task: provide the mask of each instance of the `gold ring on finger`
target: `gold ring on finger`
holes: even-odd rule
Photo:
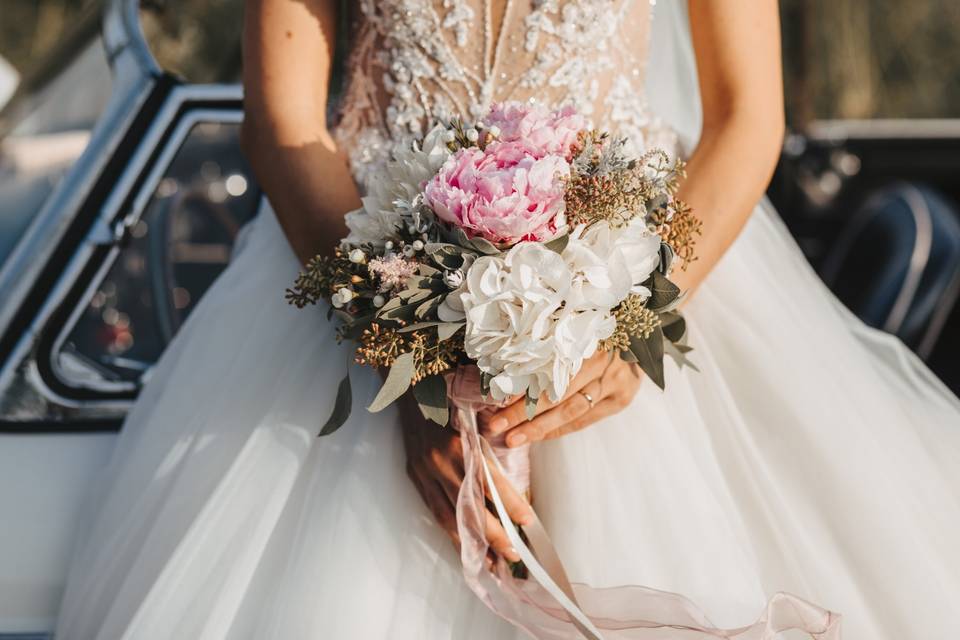
[[[587,392],[583,390],[578,391],[588,402],[591,409],[595,406],[596,403],[592,395]]]

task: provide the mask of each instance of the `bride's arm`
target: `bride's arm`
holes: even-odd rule
[[[698,70],[704,118],[701,139],[687,166],[688,179],[684,183],[679,196],[691,206],[704,225],[696,247],[697,259],[684,270],[676,269],[671,276],[683,290],[691,291],[698,287],[736,239],[765,190],[777,161],[784,131],[778,6],[776,0],[697,0],[689,3],[690,20]],[[512,445],[560,436],[583,428],[628,406],[639,387],[637,378],[620,358],[609,361],[607,354],[599,354],[587,362],[570,387],[570,393],[557,405],[543,402],[535,419],[527,422],[522,401],[486,419],[483,430],[492,435],[511,429],[506,441]]]
[[[334,246],[336,240],[347,235],[342,216],[361,204],[347,163],[328,131],[325,114],[335,34],[337,0],[247,0],[244,35],[245,118],[242,130],[242,147],[269,198],[288,240],[302,263]],[[406,400],[401,402],[404,415],[404,443],[408,456],[408,474],[443,528],[456,542],[455,500],[462,477],[462,454],[459,437],[453,430],[440,428],[421,419],[418,409]],[[491,513],[486,514],[487,534],[493,550],[511,560],[519,560],[497,519]],[[522,522],[528,513],[526,504],[499,475],[498,486],[514,519]]]
[[[780,55],[780,26],[776,0],[698,0],[690,3],[690,22],[697,62],[703,111],[703,129],[699,144],[688,162],[688,176],[679,196],[690,205],[703,224],[703,234],[696,246],[697,260],[672,275],[684,290],[692,290],[700,284],[735,240],[764,192],[777,162],[784,133],[784,111]]]
[[[243,148],[258,180],[268,196],[288,240],[299,259],[304,263],[316,254],[333,248],[337,239],[346,236],[343,214],[360,206],[359,196],[344,156],[337,148],[327,127],[326,110],[337,20],[335,0],[246,0],[243,48],[244,120],[240,136]]]

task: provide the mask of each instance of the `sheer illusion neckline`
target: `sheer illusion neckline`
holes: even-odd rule
[[[429,121],[457,117],[472,121],[480,118],[493,102],[532,100],[555,106],[570,103],[599,126],[630,138],[638,147],[673,147],[673,140],[662,139],[667,130],[647,111],[644,93],[652,0],[357,0],[358,10],[336,132],[339,143],[346,149],[360,184],[396,140],[421,135]]]

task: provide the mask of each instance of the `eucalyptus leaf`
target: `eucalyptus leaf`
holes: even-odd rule
[[[399,297],[406,299],[413,295],[415,291],[426,290],[432,290],[433,278],[424,276],[415,275],[407,279],[404,284],[404,290],[399,293]]]
[[[686,354],[693,349],[685,345],[680,345],[674,344],[668,341],[664,345],[666,355],[671,357],[680,368],[688,367],[697,372],[700,371],[694,363],[686,357]]]
[[[430,298],[437,295],[437,292],[429,289],[420,289],[412,296],[408,299],[408,303],[412,304],[414,303],[421,302]]]
[[[524,402],[525,413],[528,420],[532,420],[537,414],[537,409],[538,399],[531,396],[529,392],[525,395]]]
[[[663,307],[657,310],[661,314],[663,313],[672,312],[679,308],[684,301],[687,295],[687,292],[682,292],[679,296],[671,302]]]
[[[348,419],[352,409],[352,393],[349,370],[339,384],[334,406],[330,416],[319,433],[318,437],[329,435],[338,430]]]
[[[464,254],[474,255],[473,251],[450,243],[434,243],[426,245],[425,250],[434,262],[436,264],[448,270],[453,270],[460,269],[464,264]]]
[[[449,419],[449,409],[447,399],[447,386],[443,376],[435,375],[423,379],[413,387],[413,393],[416,400],[424,417],[442,426],[446,426]]]
[[[409,303],[410,298],[414,297],[418,294],[428,290],[420,288],[414,285],[415,286],[409,286],[403,290],[396,295],[405,303]]]
[[[403,395],[409,388],[415,372],[414,354],[410,351],[397,357],[387,376],[386,380],[375,398],[368,408],[370,412],[379,412]]]
[[[365,329],[368,325],[368,323],[358,323],[347,325],[342,331],[343,338],[344,337],[351,340],[357,340],[362,334]]]
[[[400,306],[390,309],[382,308],[378,314],[378,316],[386,319],[397,320],[401,320],[408,323],[413,322],[415,317],[415,312],[420,303],[413,303]]]
[[[422,320],[435,314],[437,307],[439,307],[441,300],[437,297],[431,297],[417,307],[415,311],[415,318]]]
[[[569,234],[564,234],[544,244],[545,247],[558,254],[562,254],[569,242],[570,238]]]
[[[459,330],[465,326],[465,323],[442,323],[437,325],[438,335],[438,339],[441,341],[446,341],[453,337]]]
[[[675,253],[672,247],[668,244],[662,242],[660,249],[660,257],[659,272],[664,275],[668,274],[675,259]]]
[[[470,244],[469,245],[481,253],[487,255],[498,255],[502,251],[491,242],[483,238],[478,237],[470,240]]]
[[[440,325],[445,323],[438,321],[431,321],[427,322],[419,322],[407,325],[397,330],[400,333],[407,333],[419,330],[426,329]]]
[[[686,332],[686,322],[683,316],[674,312],[661,313],[661,324],[662,330],[665,336],[670,342],[677,343],[684,339]]]
[[[387,312],[391,311],[400,307],[404,304],[403,299],[399,296],[390,299],[378,310],[376,315],[381,316],[385,315]]]
[[[662,389],[665,387],[663,359],[664,355],[664,334],[658,326],[647,339],[636,337],[631,337],[630,344],[630,350],[637,359],[639,366],[656,385]]]
[[[340,321],[348,324],[352,324],[355,320],[354,316],[340,309],[333,308],[333,315]]]
[[[459,249],[456,245],[449,243],[442,243],[439,242],[435,243],[427,243],[424,248],[425,251],[428,255],[433,256],[440,253],[459,253]]]
[[[654,271],[651,276],[644,285],[651,291],[651,296],[647,303],[647,307],[655,311],[661,310],[675,300],[680,294],[680,289],[658,271]]]
[[[485,255],[496,255],[502,252],[496,247],[493,243],[481,237],[473,238],[468,237],[464,230],[458,227],[453,232],[456,243],[465,248],[470,249]]]

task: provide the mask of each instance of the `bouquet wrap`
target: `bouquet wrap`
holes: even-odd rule
[[[478,412],[498,404],[480,395],[479,370],[473,366],[463,366],[447,376],[448,396],[453,406],[453,426],[459,431],[464,455],[464,480],[457,498],[456,510],[463,574],[470,589],[498,614],[538,638],[625,638],[649,640],[671,639],[700,640],[721,638],[733,640],[773,640],[787,630],[800,630],[819,640],[840,640],[840,616],[785,592],[774,596],[756,623],[745,627],[725,630],[715,627],[696,605],[681,595],[631,585],[602,589],[571,583],[556,550],[534,510],[532,523],[523,528],[527,540],[523,539],[507,513],[491,476],[494,464],[521,495],[530,495],[530,446],[507,449],[501,439],[491,443],[478,431]],[[499,557],[491,572],[484,566],[489,547],[485,533],[486,503],[484,485],[488,485],[498,518],[529,573],[529,579],[517,578],[506,561]]]

